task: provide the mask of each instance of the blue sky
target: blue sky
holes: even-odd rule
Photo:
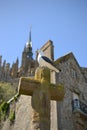
[[[21,60],[22,52],[26,43],[28,40],[29,36],[30,26],[32,26],[32,32],[33,52],[35,56],[35,51],[40,48],[43,44],[47,42],[49,39],[53,41],[54,45],[55,59],[56,59],[70,52],[73,52],[80,66],[87,67],[87,58],[86,60],[87,52],[87,0],[0,0],[0,55],[4,56],[3,57],[3,60],[6,59],[6,61],[11,63],[11,65],[13,61],[14,63],[17,57],[18,57],[21,64]]]

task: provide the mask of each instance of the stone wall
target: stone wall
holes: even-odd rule
[[[75,93],[79,95],[79,99],[80,101],[84,101],[85,104],[87,104],[87,95],[86,97],[87,91],[87,84],[83,75],[82,76],[81,68],[80,70],[79,66],[72,53],[69,54],[65,56],[60,59],[59,58],[57,62],[56,60],[57,66],[57,67],[61,69],[61,71],[58,75],[57,73],[57,81],[58,83],[62,83],[64,84],[65,92],[65,96],[63,102],[61,102],[57,104],[58,118],[58,122],[59,130],[77,130],[76,126],[76,122],[81,123],[77,121],[79,121],[79,120],[80,119],[83,124],[84,125],[85,125],[84,121],[80,116],[79,114],[79,118],[79,119],[76,118],[76,116],[72,111],[72,107],[73,93]]]
[[[82,72],[86,79],[87,82],[87,68],[81,67]]]
[[[31,125],[32,114],[31,101],[31,97],[22,95],[18,100],[16,104],[15,103],[11,106],[9,107],[13,107],[14,105],[15,115],[15,122],[11,123],[9,119],[5,120],[7,121],[5,122],[2,130],[32,130]]]

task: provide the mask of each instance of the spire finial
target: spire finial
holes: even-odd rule
[[[31,32],[32,26],[30,26],[29,38],[29,43],[32,47],[31,35]]]

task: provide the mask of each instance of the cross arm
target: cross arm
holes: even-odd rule
[[[51,99],[52,100],[60,101],[63,100],[64,96],[65,93],[63,84],[55,84],[57,85],[53,84],[50,84],[49,91],[50,91]]]
[[[19,94],[29,95],[32,96],[33,92],[41,86],[42,84],[38,81],[34,79],[24,77],[20,78],[20,79],[18,87],[18,90]],[[55,84],[57,85],[53,84],[49,84],[49,87],[48,88],[50,93],[51,99],[52,100],[60,101],[63,100],[64,94],[65,94],[64,90],[64,86],[61,84]]]
[[[21,77],[19,81],[18,90],[19,94],[29,95],[32,96],[32,95],[35,90],[36,89],[41,85],[39,81],[36,80],[31,78]]]

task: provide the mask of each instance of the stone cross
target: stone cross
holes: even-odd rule
[[[63,85],[51,84],[50,81],[50,70],[46,67],[38,67],[36,70],[35,74],[35,78],[30,78],[24,77],[24,78],[22,77],[19,82],[18,91],[19,89],[19,94],[29,95],[32,96],[31,103],[33,110],[33,117],[32,121],[33,129],[31,130],[50,130],[50,100],[60,101],[63,100],[64,94],[64,89]]]

